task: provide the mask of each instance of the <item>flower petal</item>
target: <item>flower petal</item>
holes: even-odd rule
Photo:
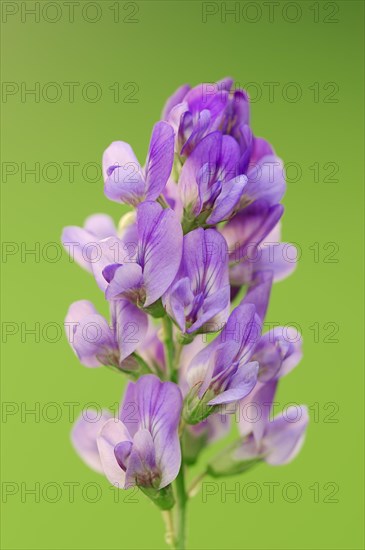
[[[277,242],[270,244],[266,244],[260,248],[259,256],[257,261],[253,261],[252,264],[253,270],[257,272],[265,270],[267,271],[271,271],[275,282],[280,281],[291,275],[296,268],[297,264],[298,252],[296,246],[290,243],[281,243]]]
[[[251,362],[241,367],[233,377],[227,389],[212,400],[207,403],[211,406],[216,405],[222,405],[232,403],[240,400],[247,396],[252,391],[256,384],[259,366],[257,362]]]
[[[120,364],[139,347],[141,346],[146,336],[148,325],[148,319],[147,314],[128,300],[116,300],[112,302],[111,306],[113,314],[113,323],[119,348],[120,360],[119,358]]]
[[[103,169],[104,181],[109,177],[110,173],[109,169],[112,167],[121,166],[121,167],[130,166],[136,168],[140,166],[131,146],[127,143],[122,141],[113,141],[110,145],[105,151],[103,155],[103,161],[102,159]]]
[[[118,167],[115,168],[105,182],[104,190],[105,194],[110,200],[135,206],[144,200],[146,196],[146,185],[140,166],[131,165],[127,165]]]
[[[104,472],[110,483],[120,488],[125,488],[125,473],[119,464],[115,455],[115,447],[120,443],[127,441],[132,441],[129,433],[127,429],[121,421],[114,419],[110,419],[103,426],[97,439],[97,444],[103,469]]]
[[[242,435],[246,435],[251,432],[252,432],[258,445],[262,438],[269,420],[273,402],[277,387],[277,380],[272,380],[263,384],[258,382],[252,392],[244,399],[240,403],[240,411],[239,430]],[[252,407],[253,413],[249,412]]]
[[[304,442],[305,433],[309,419],[308,411],[305,405],[288,407],[285,411],[277,416],[273,421],[268,424],[264,439],[264,445],[266,457],[266,462],[272,465],[280,465],[289,463],[299,452]]]
[[[247,175],[248,181],[244,191],[244,195],[248,200],[252,202],[259,199],[264,199],[271,205],[279,203],[285,193],[286,187],[284,167],[283,162],[278,157],[271,155],[263,157],[253,166],[248,170]]]
[[[145,307],[149,306],[161,297],[174,280],[181,261],[183,236],[181,225],[175,213],[169,209],[164,209],[157,203],[147,201],[138,206],[137,217],[137,222],[139,241],[138,262],[141,266],[143,270],[143,277],[146,296]]]
[[[218,164],[221,147],[222,139],[220,132],[213,132],[204,138],[196,147],[192,153],[187,159],[184,164],[181,171],[179,181],[179,186],[181,193],[181,197],[184,207],[195,206],[199,196],[199,191],[197,181],[199,172],[204,165],[208,165],[210,172],[213,172]]]
[[[91,409],[86,409],[80,414],[73,427],[71,434],[71,440],[76,451],[79,455],[89,467],[100,473],[103,473],[103,469],[101,463],[97,443],[97,438],[101,429],[108,420],[113,417],[109,411],[103,410],[100,415],[99,412]]]
[[[223,184],[221,192],[215,201],[212,212],[207,219],[207,223],[214,225],[229,218],[240,201],[242,195],[248,178],[244,175],[240,175]]]
[[[130,454],[127,465],[126,474],[125,487],[129,488],[135,485],[147,487],[153,486],[155,481],[160,482],[160,475],[156,463],[156,454],[153,439],[150,432],[146,429],[141,429],[134,436]],[[116,453],[118,453],[118,446],[116,449]]]
[[[170,113],[172,109],[183,101],[186,95],[190,89],[189,85],[185,84],[178,88],[169,98],[165,104],[162,114],[162,119],[167,121]]]
[[[92,264],[90,260],[93,256],[95,248],[98,248],[98,239],[99,238],[82,228],[77,226],[68,226],[63,229],[61,237],[62,244],[70,255],[72,261],[74,260],[83,268],[91,272],[92,272]]]
[[[263,323],[267,311],[272,285],[272,272],[259,272],[251,283],[243,300],[242,299],[242,303],[250,303],[254,305],[257,313]]]
[[[227,242],[230,253],[230,260],[237,262],[245,260],[251,247],[255,249],[276,225],[283,213],[283,208],[280,204],[271,207],[267,201],[261,200],[255,202],[239,212],[223,227],[221,231]],[[250,259],[250,262],[254,261]]]
[[[84,225],[84,229],[90,233],[94,235],[99,239],[102,239],[113,236],[116,236],[117,233],[114,221],[109,215],[103,214],[93,214],[86,219]]]
[[[148,158],[147,158],[145,171],[146,189],[146,200],[156,200],[163,191],[171,173],[174,159],[174,132],[172,126],[162,121],[157,123],[154,127],[149,148]]]
[[[108,275],[112,274],[112,277],[106,290],[105,295],[108,300],[112,300],[122,298],[134,291],[137,291],[141,286],[143,281],[142,270],[141,266],[134,262],[130,263],[127,263],[120,266],[112,265],[112,272],[108,265],[103,271],[104,276],[108,281]]]
[[[138,380],[135,385],[135,392],[136,402],[139,418],[139,425],[141,429],[145,428],[149,430],[152,436],[156,453],[156,462],[162,475],[160,488],[164,487],[174,480],[177,475],[180,468],[181,460],[181,454],[178,433],[178,428],[182,404],[182,398],[180,390],[177,385],[171,382],[163,382],[153,375],[145,375]]]
[[[102,365],[101,359],[117,348],[113,333],[105,318],[97,313],[93,305],[87,301],[78,301],[71,305],[66,316],[65,323],[68,329],[68,337],[70,344],[83,365],[90,367],[98,367]]]

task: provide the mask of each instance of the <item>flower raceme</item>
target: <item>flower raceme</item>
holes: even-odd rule
[[[206,465],[202,475],[218,476],[240,474],[259,462],[275,465],[287,463],[296,456],[303,443],[308,419],[306,406],[291,407],[272,418],[274,398],[282,378],[294,369],[302,358],[301,337],[294,329],[280,326],[262,334],[273,283],[291,274],[295,267],[296,247],[281,241],[282,198],[286,189],[283,164],[268,141],[254,135],[250,121],[250,101],[247,93],[235,87],[232,79],[226,78],[215,84],[183,85],[167,100],[162,117],[154,126],[144,167],[140,165],[130,145],[122,141],[113,141],[103,155],[104,192],[108,199],[132,207],[133,211],[124,214],[118,226],[107,214],[96,214],[86,219],[83,227],[67,226],[62,233],[62,243],[72,258],[93,276],[109,308],[110,320],[105,319],[88,300],[81,300],[70,305],[65,322],[68,340],[80,362],[87,367],[110,367],[130,378],[117,419],[104,409],[94,422],[82,414],[72,430],[72,442],[77,452],[90,467],[104,474],[111,483],[122,489],[136,486],[167,514],[176,506],[179,510],[176,533],[172,525],[171,515],[167,515],[168,539],[174,548],[184,548],[184,509],[189,496],[184,479],[188,465],[198,463],[202,449],[228,434],[235,412],[239,414],[239,438]],[[261,413],[254,423],[240,413],[248,408],[256,408]]]

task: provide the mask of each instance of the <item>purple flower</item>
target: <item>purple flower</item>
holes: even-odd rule
[[[105,291],[107,300],[113,300],[125,297],[146,307],[151,305],[161,297],[175,278],[181,260],[183,235],[181,225],[175,213],[170,209],[164,209],[156,202],[143,202],[137,209],[136,235],[135,242],[130,242],[126,249],[126,244],[117,238],[107,239],[99,243],[102,252],[99,261],[92,263],[94,275],[101,289]]]
[[[241,302],[241,304],[253,304],[255,308],[256,312],[258,316],[262,322],[264,321],[269,303],[272,285],[272,274],[267,271],[257,273],[254,279],[250,283],[247,289],[246,295]]]
[[[228,276],[228,249],[224,238],[214,229],[204,230],[200,227],[184,236],[183,245],[183,251],[181,264],[175,280],[167,291],[163,298],[163,303],[168,313],[178,325],[181,331],[190,334],[200,329],[204,331],[217,330],[216,325],[220,325],[226,321],[229,314],[230,290]]]
[[[229,272],[232,289],[232,299],[237,292],[240,286],[250,284],[257,274],[264,272],[271,272],[274,281],[280,281],[292,273],[296,266],[297,251],[295,246],[291,244],[280,242],[280,220],[284,208],[279,204],[271,206],[264,200],[258,200],[237,214],[220,230],[228,243],[230,266]]]
[[[181,196],[185,211],[185,216],[190,223],[196,221],[213,225],[229,218],[239,203],[247,180],[246,176],[238,173],[238,163],[240,154],[237,142],[230,136],[224,136],[219,132],[213,132],[204,138],[197,146],[182,167],[179,182]]]
[[[256,439],[252,433],[240,440],[235,442],[209,463],[207,472],[214,477],[234,475],[244,472],[253,466],[262,461],[274,466],[286,464],[293,460],[299,452],[304,442],[306,430],[309,419],[307,407],[302,405],[300,406],[290,406],[272,420],[266,422],[260,438]]]
[[[158,122],[154,127],[152,134],[145,168],[142,169],[130,145],[124,142],[118,141],[114,142],[108,147],[103,156],[103,169],[105,181],[105,195],[113,201],[125,203],[135,206],[141,202],[156,200],[163,191],[171,172],[174,156],[174,132],[171,126],[165,122]]]
[[[306,428],[309,420],[307,408],[302,404],[301,406],[291,406],[270,421],[266,422],[260,439],[255,438],[253,433],[245,438],[235,454],[235,459],[247,461],[258,458],[272,465],[280,465],[288,463],[293,460],[300,450],[304,441]]]
[[[284,166],[282,160],[277,157],[271,147],[264,139],[254,139],[254,147],[246,170],[241,164],[240,168],[247,176],[247,183],[241,201],[241,208],[259,199],[264,199],[271,205],[279,203],[285,193],[286,188],[286,184]]]
[[[61,240],[65,248],[72,258],[82,267],[92,272],[92,264],[93,258],[97,256],[98,241],[105,238],[115,236],[117,233],[115,225],[111,217],[104,214],[94,214],[86,219],[83,228],[75,226],[68,226],[63,229]]]
[[[84,300],[73,303],[69,309],[65,321],[66,332],[71,346],[83,365],[88,367],[113,366],[119,369],[131,371],[138,369],[138,364],[135,359],[130,357],[142,342],[147,330],[147,315],[133,304],[124,299],[110,302],[111,327],[104,317],[97,312],[92,303]]]
[[[259,200],[235,214],[232,219],[225,224],[221,231],[227,242],[230,254],[230,261],[232,264],[250,260],[255,257],[256,251],[262,240],[271,232],[282,216],[284,209],[282,205],[278,204],[270,206],[268,202],[264,200]]]
[[[240,415],[239,425],[241,434],[247,435],[252,432],[254,438],[261,439],[263,432],[272,412],[274,396],[277,390],[279,379],[286,375],[297,366],[302,357],[302,339],[297,330],[292,327],[276,327],[261,337],[254,351],[252,359],[258,362],[259,366],[258,377],[258,381],[251,394],[244,399],[239,403]]]
[[[231,314],[226,325],[218,337],[197,354],[189,366],[186,377],[190,390],[185,401],[184,415],[189,423],[194,424],[199,422],[215,411],[215,407],[237,402],[247,396],[252,390],[256,383],[259,366],[257,362],[248,362],[261,332],[261,322],[252,304],[241,304]]]
[[[164,109],[163,116],[174,128],[176,135],[176,148],[178,153],[183,156],[187,156],[191,154],[196,145],[208,134],[218,129],[222,122],[227,105],[229,96],[229,87],[227,90],[227,83],[203,83],[191,89],[186,85],[179,88],[167,102]]]
[[[161,382],[155,375],[147,375],[142,377],[135,383],[128,384],[120,414],[120,420],[110,419],[102,427],[97,441],[102,465],[106,476],[111,483],[121,488],[128,488],[135,485],[148,489],[162,489],[171,483],[177,476],[181,463],[181,454],[178,433],[178,428],[182,403],[182,397],[178,386],[171,382]]]

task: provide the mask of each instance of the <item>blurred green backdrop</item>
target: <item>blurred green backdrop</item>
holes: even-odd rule
[[[363,361],[362,228],[363,86],[363,2],[235,2],[159,1],[119,2],[106,0],[97,2],[2,2],[2,68],[3,90],[2,194],[3,270],[2,315],[3,336],[2,399],[2,545],[4,549],[155,549],[164,547],[161,515],[142,495],[115,493],[104,478],[87,469],[75,454],[69,442],[70,417],[92,401],[107,407],[119,401],[125,380],[104,369],[89,370],[79,365],[60,330],[68,305],[76,299],[90,299],[105,313],[105,301],[90,276],[73,264],[57,245],[63,225],[80,224],[92,212],[107,212],[118,220],[124,209],[105,198],[97,169],[103,151],[113,139],[129,141],[143,162],[152,126],[159,117],[164,100],[181,84],[213,81],[229,75],[248,88],[252,98],[252,122],[255,133],[269,139],[287,164],[289,178],[282,237],[298,244],[302,255],[295,275],[274,287],[268,320],[302,327],[305,355],[301,366],[281,383],[278,397],[282,405],[292,401],[310,405],[311,420],[306,443],[300,456],[287,467],[273,468],[263,465],[245,476],[226,479],[226,485],[209,486],[192,501],[189,510],[189,547],[196,549],[362,549],[363,489]]]

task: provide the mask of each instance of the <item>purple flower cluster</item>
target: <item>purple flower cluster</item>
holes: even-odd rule
[[[154,125],[144,168],[140,165],[130,145],[121,141],[112,142],[103,155],[104,192],[110,200],[129,205],[135,209],[123,216],[117,228],[109,216],[100,214],[89,217],[82,228],[69,225],[63,230],[62,241],[78,263],[92,274],[109,304],[110,322],[101,316],[89,301],[79,301],[70,306],[66,320],[68,339],[80,362],[87,367],[109,366],[130,377],[117,419],[106,411],[92,423],[84,412],[73,429],[72,440],[77,451],[89,466],[105,474],[110,482],[121,488],[137,486],[164,510],[187,500],[187,491],[181,499],[181,482],[174,492],[170,483],[183,474],[187,465],[197,461],[202,448],[229,432],[231,415],[255,405],[260,413],[254,423],[239,413],[239,438],[205,467],[208,475],[217,476],[239,473],[261,460],[274,465],[287,463],[298,453],[304,438],[308,415],[306,407],[291,407],[272,419],[272,405],[280,379],[295,367],[301,359],[301,339],[294,330],[279,326],[263,334],[262,330],[273,282],[284,278],[294,270],[293,254],[286,255],[292,245],[280,241],[281,200],[286,188],[283,164],[267,141],[254,135],[250,123],[250,107],[248,95],[227,78],[215,84],[201,84],[193,88],[182,86],[167,100],[161,120]]]

